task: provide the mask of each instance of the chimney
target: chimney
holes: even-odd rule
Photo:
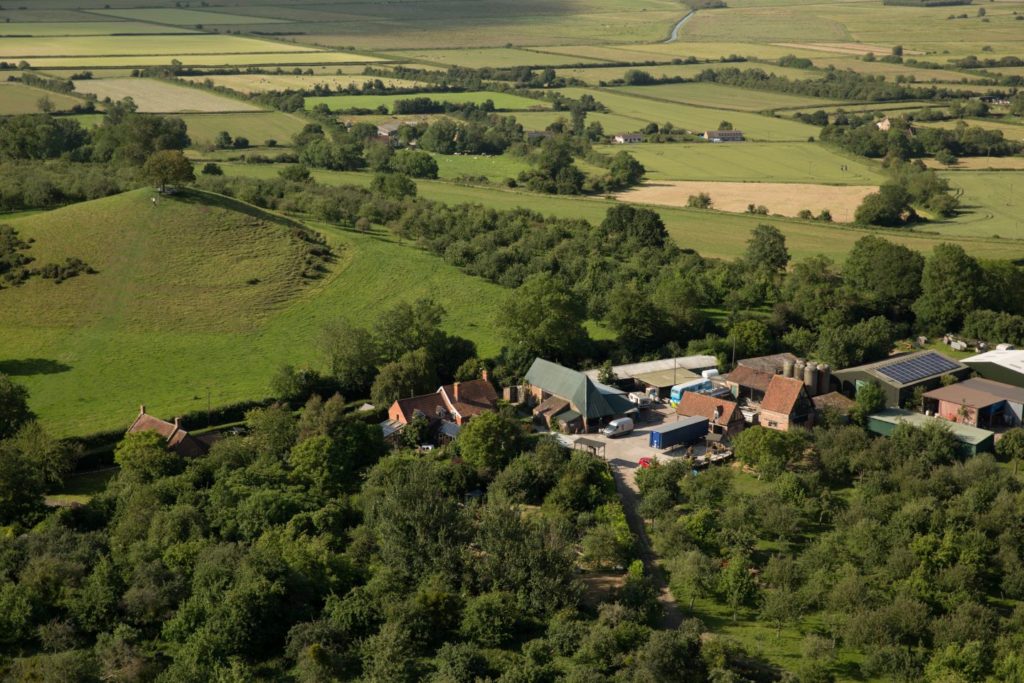
[[[460,382],[456,381],[453,385],[453,391],[454,401],[460,401],[459,390]]]
[[[181,418],[179,417],[175,417],[174,420],[174,425],[175,431],[179,431],[181,428],[180,424]]]
[[[485,381],[489,381],[489,373],[487,369],[488,368],[483,368],[481,374],[481,378]]]
[[[140,417],[141,415],[145,414],[145,405],[143,404],[141,404],[139,409],[139,413]]]

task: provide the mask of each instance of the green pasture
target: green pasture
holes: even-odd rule
[[[1006,139],[1024,141],[1024,125],[1020,124],[1018,119],[997,119],[988,118],[984,119],[966,119],[963,121],[972,127],[979,127],[988,130],[996,130],[1002,132]],[[955,120],[943,121],[922,123],[923,126],[953,129],[957,127],[959,121]]]
[[[251,73],[237,74],[189,76],[184,79],[201,84],[210,79],[215,85],[226,87],[241,93],[250,93],[292,89],[308,89],[321,85],[336,89],[361,86],[368,81],[378,80],[374,77],[360,74],[364,67],[352,67],[360,73],[335,74],[325,66],[316,70],[321,72],[314,75],[274,74]],[[394,88],[412,88],[423,87],[423,83],[415,81],[390,78],[381,78],[384,86]]]
[[[928,69],[901,64],[878,61],[864,61],[860,56],[852,55],[838,55],[827,53],[821,53],[819,57],[812,58],[815,65],[822,68],[833,67],[840,70],[851,70],[863,74],[885,76],[887,80],[894,80],[898,77],[911,78],[920,83],[928,83],[935,81],[943,83],[942,87],[947,87],[946,83],[957,82],[971,78],[970,74],[962,72],[943,69]],[[942,62],[945,60],[927,57],[917,57],[924,60]],[[880,57],[885,55],[889,51],[884,51],[876,55]]]
[[[356,108],[374,109],[381,106],[387,107],[391,111],[396,100],[426,97],[439,102],[449,102],[455,104],[475,103],[479,105],[490,99],[497,110],[504,111],[550,109],[550,103],[540,100],[499,92],[480,91],[476,92],[430,92],[383,95],[340,95],[305,98],[306,109],[312,109],[321,104],[325,104],[333,111]]]
[[[827,106],[836,102],[819,98],[743,88],[711,83],[700,82],[698,83],[683,83],[642,86],[628,86],[617,88],[615,92],[622,92],[647,99],[665,101],[704,107],[753,112],[769,110],[815,106],[813,105]]]
[[[211,11],[175,8],[148,8],[146,9],[96,9],[89,12],[96,14],[159,24],[174,24],[187,26],[200,25],[239,24],[267,24],[288,23],[288,20],[263,17],[256,17],[239,14],[232,14],[219,11]]]
[[[674,64],[608,67],[567,68],[557,69],[557,76],[580,80],[592,85],[598,85],[603,81],[610,81],[623,78],[625,73],[633,68],[649,73],[656,78],[693,78],[707,70],[719,70],[727,68],[760,69],[768,73],[796,80],[805,80],[821,78],[822,74],[816,70],[785,67],[770,64],[749,62],[739,63],[702,62],[697,64]]]
[[[384,55],[399,61],[412,61],[479,68],[485,67],[502,68],[521,66],[552,66],[581,63],[599,63],[599,60],[577,57],[567,59],[563,56],[544,52],[509,48],[477,48],[468,49],[406,50],[384,53]]]
[[[432,154],[439,166],[439,177],[444,180],[454,180],[463,177],[485,177],[493,181],[500,181],[507,178],[515,178],[519,173],[530,169],[531,165],[524,159],[506,154],[495,156],[461,155],[448,155]]]
[[[99,17],[74,9],[81,3],[67,3],[65,7],[53,6],[53,3],[46,3],[51,6],[45,9],[37,8],[29,8],[26,4],[15,7],[9,4],[0,9],[0,24],[5,24],[9,29],[10,25],[45,23],[80,23],[96,21]],[[15,33],[14,31],[0,31],[3,34]],[[25,34],[19,31],[17,33]]]
[[[904,230],[874,230],[794,219],[737,214],[705,210],[658,207],[650,207],[661,215],[671,236],[680,246],[694,249],[705,256],[732,259],[744,252],[750,232],[760,223],[768,222],[780,229],[787,237],[787,245],[794,258],[799,259],[818,254],[824,254],[841,262],[857,240],[868,234],[875,234],[925,253],[944,240],[960,243],[968,253],[980,258],[1003,259],[1024,257],[1024,240],[992,239],[987,235],[954,237]],[[595,224],[602,222],[608,209],[618,203],[614,200],[597,197],[571,197],[535,194],[520,190],[464,185],[441,181],[418,180],[419,196],[450,204],[477,203],[499,210],[525,207],[544,214],[570,218],[583,218]],[[323,184],[368,186],[372,177],[370,173],[313,171],[314,178]],[[275,177],[279,168],[238,164],[223,166],[225,174],[261,178]],[[930,224],[925,230],[930,231],[935,227]]]
[[[103,492],[110,480],[117,472],[117,468],[108,468],[103,470],[73,474],[66,478],[60,489],[46,496],[46,504],[53,506],[66,506],[74,504],[85,505],[93,496]]]
[[[150,190],[143,190],[10,221],[25,236],[37,239],[32,249],[42,262],[80,256],[100,272],[63,282],[39,281],[0,291],[0,335],[4,340],[0,364],[16,362],[15,379],[31,390],[31,406],[56,437],[124,427],[142,402],[156,415],[169,416],[206,408],[208,390],[215,406],[266,396],[271,375],[283,363],[319,365],[318,338],[323,326],[340,318],[368,325],[391,304],[429,295],[448,309],[447,329],[476,341],[482,354],[496,354],[500,343],[492,323],[507,290],[466,275],[413,246],[397,244],[388,237],[318,226],[336,251],[337,259],[323,279],[304,283],[298,275],[303,263],[285,227],[263,212],[215,196],[163,198],[153,207]]]
[[[58,112],[67,110],[76,105],[84,104],[82,100],[66,95],[46,90],[31,87],[18,83],[0,83],[0,115],[11,115],[41,113],[38,104],[41,99],[48,98]]]
[[[987,172],[983,171],[955,171],[941,174],[950,182],[951,187],[963,190],[961,214],[950,220],[928,228],[943,235],[991,237],[997,235],[1003,238],[1024,239],[1024,172],[1018,171]]]
[[[613,145],[597,147],[598,151],[608,154],[626,150],[645,166],[649,180],[690,180],[812,183],[843,185],[869,185],[882,183],[886,179],[877,164],[832,149],[819,143],[747,143],[734,144],[701,143]]]
[[[791,120],[741,112],[653,100],[636,96],[616,89],[598,89],[568,88],[563,90],[567,96],[577,98],[586,93],[592,95],[613,113],[643,122],[671,122],[678,128],[699,131],[718,129],[720,122],[727,120],[737,129],[742,130],[747,137],[754,140],[779,141],[801,141],[819,135],[819,128]]]
[[[163,26],[134,21],[110,21],[104,20],[94,21],[54,22],[19,22],[3,23],[0,18],[0,38],[7,36],[25,36],[42,37],[65,36],[108,36],[116,34],[177,34],[194,33],[193,29],[179,27]]]
[[[563,44],[568,41],[578,44],[598,44],[616,42],[650,42],[664,40],[673,25],[687,10],[675,0],[590,0],[585,5],[573,0],[490,0],[485,3],[452,2],[364,3],[321,5],[302,12],[303,18],[288,27],[306,34],[296,36],[297,40],[313,44],[335,46],[353,46],[359,49],[392,50],[463,47],[548,46]],[[291,8],[267,8],[260,16],[298,16]]]
[[[790,46],[748,42],[738,38],[729,38],[717,41],[693,40],[689,34],[690,23],[686,23],[679,41],[671,43],[659,43],[623,46],[628,49],[646,54],[648,59],[670,60],[676,58],[694,57],[703,60],[717,60],[733,55],[760,60],[773,61],[788,55],[811,58],[822,55],[821,52]],[[742,68],[742,62],[733,65]]]
[[[26,38],[0,38],[0,59],[11,60],[25,59],[34,62],[37,58],[142,56],[165,55],[169,58],[185,55],[264,53],[293,53],[314,51],[308,47],[235,36],[185,33],[178,35],[120,36],[50,36]]]
[[[185,121],[193,146],[198,147],[212,144],[218,133],[225,130],[235,137],[247,137],[251,144],[261,144],[268,139],[277,140],[280,145],[289,145],[293,135],[299,132],[308,121],[297,115],[280,112],[252,112],[254,113],[186,114],[177,116]]]
[[[186,66],[196,67],[243,66],[281,67],[290,68],[323,65],[359,64],[380,61],[374,57],[338,52],[309,51],[290,53],[271,52],[231,54],[219,53],[201,54],[94,56],[60,57],[35,57],[28,60],[33,67],[48,69],[73,69],[77,70],[98,68],[102,69],[124,67],[166,66],[170,64],[171,59],[176,59]]]
[[[943,108],[943,103],[939,102],[920,100],[909,100],[907,101],[860,103],[850,103],[813,107],[808,107],[786,112],[789,116],[798,113],[813,113],[820,110],[829,113],[834,113],[839,111],[850,112],[868,112],[877,113],[914,111],[930,107]]]
[[[948,49],[962,40],[980,43],[1006,43],[1020,40],[1020,25],[1015,25],[1010,3],[1003,7],[992,5],[984,22],[966,7],[935,7],[927,8],[884,6],[874,3],[826,3],[798,6],[731,7],[723,10],[701,11],[685,25],[683,33],[687,40],[716,41],[742,41],[756,43],[856,42],[883,45],[901,44],[909,48],[940,52],[936,44],[940,42]],[[970,19],[948,20],[948,15],[963,13],[971,14]]]

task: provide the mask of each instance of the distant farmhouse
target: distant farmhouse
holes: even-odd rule
[[[643,140],[643,135],[640,133],[621,133],[614,136],[613,141],[614,144],[630,144],[641,143]]]
[[[708,130],[703,133],[704,139],[711,142],[736,142],[743,141],[744,137],[742,131],[736,130]]]
[[[207,454],[212,443],[212,437],[194,437],[181,427],[180,418],[175,418],[173,423],[155,417],[147,413],[144,405],[142,405],[135,420],[129,428],[127,433],[156,432],[165,439],[167,449],[183,457],[197,457]]]

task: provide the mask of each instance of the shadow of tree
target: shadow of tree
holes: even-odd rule
[[[31,358],[29,359],[21,359],[0,361],[0,374],[12,376],[28,376],[33,375],[56,374],[72,370],[71,366],[51,359]]]

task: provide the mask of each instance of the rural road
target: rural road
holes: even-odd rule
[[[692,10],[687,14],[674,26],[668,39],[664,43],[672,43],[677,41],[679,37],[679,34],[685,23],[695,15],[696,10]]]
[[[644,563],[645,575],[649,577],[658,594],[658,601],[662,608],[662,615],[659,626],[664,629],[677,629],[684,619],[683,613],[669,589],[666,576],[652,547],[643,519],[638,510],[640,495],[635,478],[642,456],[660,460],[668,456],[648,446],[649,423],[641,423],[633,433],[619,438],[610,439],[600,434],[587,434],[586,439],[602,441],[605,445],[605,457],[611,469],[629,527],[637,539],[639,559]],[[663,407],[653,412],[654,423],[676,418],[674,410]]]
[[[657,599],[662,609],[659,627],[665,629],[677,629],[683,621],[683,615],[669,588],[665,575],[658,562],[642,518],[638,510],[640,495],[635,480],[636,463],[619,459],[610,459],[609,462],[629,526],[638,541],[640,559],[644,562],[645,573],[650,579],[657,592]]]

